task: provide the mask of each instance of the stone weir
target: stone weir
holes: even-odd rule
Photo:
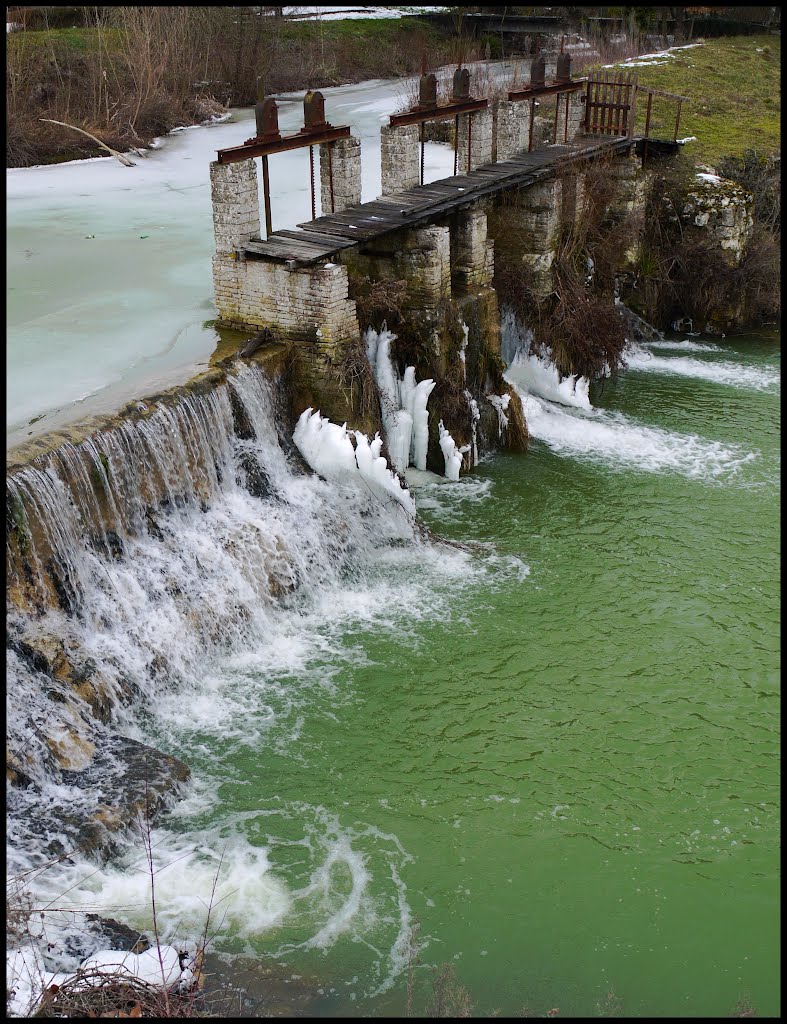
[[[123,576],[123,567],[136,561],[129,549],[153,538],[168,539],[170,551],[178,551],[177,512],[183,521],[220,503],[230,482],[256,496],[266,495],[270,487],[264,467],[243,440],[263,433],[296,473],[305,471],[293,447],[286,346],[270,344],[246,361],[225,360],[180,386],[129,404],[115,416],[96,418],[30,442],[9,452],[6,501],[8,712],[7,767],[9,806],[16,842],[46,857],[60,857],[72,849],[100,859],[113,852],[120,837],[141,814],[152,820],[188,779],[189,769],[181,760],[128,737],[118,724],[135,719],[132,709],[155,697],[155,687],[177,675],[177,667],[138,637],[136,662],[114,645],[120,611],[126,616],[124,639],[132,634],[127,597],[140,589],[131,572]],[[292,586],[292,572],[279,539],[274,538],[260,555],[255,569],[264,599],[275,600]],[[211,643],[220,617],[179,591],[184,581],[172,572],[152,584],[154,598],[160,586],[179,603],[183,620]],[[109,578],[112,564],[121,575]]]

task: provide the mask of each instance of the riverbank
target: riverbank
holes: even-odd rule
[[[7,167],[20,167],[64,161],[103,154],[97,145],[69,129],[40,121],[43,116],[85,129],[116,150],[147,145],[152,138],[180,126],[195,124],[227,108],[255,103],[259,75],[268,94],[416,74],[425,58],[430,68],[457,61],[461,52],[466,61],[483,56],[481,44],[470,44],[414,18],[378,18],[315,22],[244,15],[252,8],[105,8],[93,25],[10,33],[7,40]]]

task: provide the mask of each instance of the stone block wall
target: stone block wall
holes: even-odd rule
[[[560,229],[562,202],[562,185],[560,180],[550,180],[519,190],[517,206],[510,213],[517,218],[520,235],[524,241],[523,262],[530,268],[532,276],[532,288],[536,296],[544,298],[552,292],[552,267]]]
[[[352,136],[334,142],[320,145],[321,214],[331,214],[331,176],[329,167],[332,171],[333,185],[333,212],[338,212],[344,209],[361,203],[361,148],[360,139]]]
[[[222,325],[241,329],[271,327],[278,339],[316,343],[325,348],[335,347],[341,341],[357,336],[359,329],[355,304],[348,297],[349,286],[346,267],[335,264],[289,270],[283,264],[254,259],[238,260],[227,254],[217,254],[212,262],[219,318]]]
[[[494,269],[494,246],[487,236],[487,214],[478,207],[456,213],[452,219],[450,235],[451,283],[455,292],[459,294],[491,286]]]
[[[434,225],[429,227],[414,229],[407,232],[406,245],[398,254],[398,261],[408,282],[413,304],[425,310],[434,310],[442,300],[450,297],[451,283],[450,228]]]
[[[563,133],[560,137],[559,141],[566,139],[570,143],[583,134],[585,113],[585,90],[577,90],[568,94],[568,115],[566,119],[565,97],[562,97],[563,103],[563,119],[562,123]]]
[[[491,162],[492,158],[492,140],[493,118],[491,108],[472,113],[460,115],[458,119],[457,142],[457,173],[462,174],[468,173],[468,133],[470,141],[470,170]]]
[[[260,209],[256,167],[253,159],[228,164],[210,163],[210,176],[214,230],[217,253],[233,253],[240,249],[244,242],[260,236]]]
[[[420,165],[419,130],[417,125],[411,125],[395,127],[384,124],[381,128],[381,194],[386,195],[420,185]]]
[[[492,107],[493,112],[495,147],[494,159],[499,162],[507,160],[522,152],[527,151],[529,139],[530,117],[530,102],[515,102],[502,100],[496,102]]]
[[[610,208],[611,215],[620,219],[638,212],[644,213],[648,184],[647,174],[642,169],[641,164],[632,147],[630,153],[616,156],[611,160],[610,173],[618,182],[617,196]],[[622,269],[632,269],[638,260],[640,251],[639,237],[636,242],[622,254]]]

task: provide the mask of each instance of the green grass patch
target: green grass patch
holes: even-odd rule
[[[633,68],[641,85],[687,96],[690,102],[682,104],[678,138],[696,136],[696,141],[685,144],[686,154],[696,162],[714,166],[723,155],[742,156],[747,149],[755,148],[765,154],[780,150],[780,106],[781,84],[780,37],[773,35],[752,35],[711,39],[690,49],[672,51],[673,57],[663,58],[667,63]],[[675,101],[653,97],[650,135],[672,139],[676,107]],[[636,132],[644,131],[646,102],[641,93],[637,100]],[[624,70],[627,64],[615,65]]]
[[[86,54],[97,52],[100,44],[103,49],[113,51],[119,48],[121,34],[119,29],[104,27],[100,29],[76,26],[68,28],[56,28],[45,30],[27,30],[8,34],[7,45],[10,50],[54,52],[59,56],[64,55]]]

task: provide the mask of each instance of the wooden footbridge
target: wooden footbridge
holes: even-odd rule
[[[455,175],[398,192],[299,224],[297,229],[276,230],[265,240],[251,240],[244,244],[246,257],[280,261],[291,267],[310,265],[330,257],[343,250],[405,228],[418,226],[470,206],[479,200],[518,187],[528,186],[554,176],[567,167],[609,154],[625,152],[637,141],[627,137],[599,139],[590,139],[567,145],[553,145],[547,149],[523,153],[510,160],[482,165],[468,174]]]
[[[244,329],[270,327],[291,340],[318,340],[328,351],[337,340],[354,336],[358,329],[357,304],[351,293],[351,273],[358,275],[360,262],[394,260],[396,274],[409,273],[418,281],[424,310],[435,308],[449,290],[491,286],[493,272],[485,201],[507,193],[520,193],[516,214],[529,233],[527,254],[535,287],[547,290],[554,243],[562,217],[576,216],[575,192],[546,184],[567,174],[582,175],[590,163],[607,157],[618,166],[609,171],[622,180],[630,175],[630,155],[648,141],[654,91],[640,88],[631,74],[602,71],[594,78],[572,80],[569,54],[559,54],[554,81],[546,83],[544,57],[533,58],[529,85],[492,100],[471,97],[469,69],[457,68],[449,102],[438,103],[436,75],[423,73],[419,85],[419,100],[412,110],[389,115],[389,124],[381,126],[381,197],[361,203],[361,144],[347,125],[335,126],[326,121],[323,95],[309,91],[304,100],[304,127],[292,135],[280,134],[275,100],[261,96],[255,111],[257,133],[243,144],[218,151],[211,173],[216,254],[213,259],[214,284],[220,323]],[[312,218],[291,229],[272,230],[268,157],[297,148],[309,149]],[[454,175],[424,183],[425,123],[449,119],[454,121]],[[634,131],[637,93],[643,97],[644,133]],[[319,151],[321,214],[317,215],[315,149]],[[672,142],[660,140],[664,147],[676,149],[681,97],[670,97],[679,103]],[[411,244],[419,254],[412,266],[399,267]],[[254,160],[262,161],[262,205]],[[543,99],[550,114],[535,114]],[[375,263],[371,274],[388,273]]]

